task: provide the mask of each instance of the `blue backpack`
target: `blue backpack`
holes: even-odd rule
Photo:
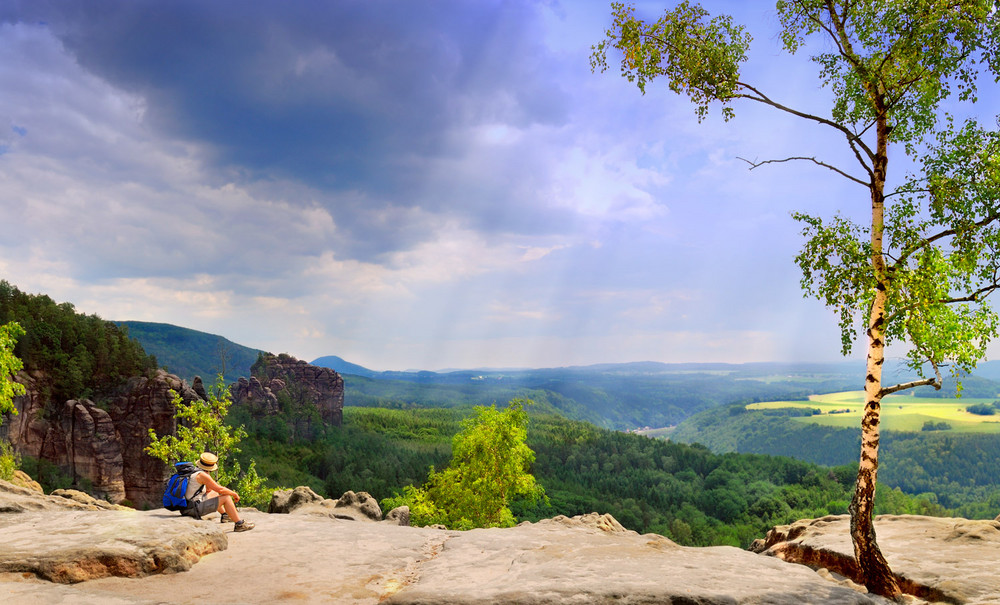
[[[183,511],[189,507],[189,502],[186,496],[190,478],[193,474],[199,470],[192,462],[179,462],[174,465],[175,469],[175,473],[169,478],[162,500],[163,507],[172,511]],[[195,494],[196,495],[202,491],[205,486],[201,484]]]

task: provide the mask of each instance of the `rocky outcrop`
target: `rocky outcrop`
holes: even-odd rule
[[[167,469],[162,462],[147,455],[144,451],[149,442],[148,429],[153,428],[158,435],[172,434],[176,431],[175,407],[169,391],[173,389],[189,401],[197,398],[197,394],[177,376],[159,370],[149,377],[132,377],[105,407],[88,400],[70,400],[58,405],[47,401],[44,375],[19,373],[18,380],[27,387],[27,393],[14,399],[17,415],[6,415],[0,429],[20,453],[47,460],[67,471],[76,484],[90,483],[92,492],[116,504],[126,499],[137,506],[159,505]]]
[[[228,540],[220,524],[200,523],[163,510],[141,512],[99,502],[79,492],[45,496],[0,480],[0,572],[31,574],[52,582],[75,583],[110,576],[135,578],[153,574],[186,571],[205,554],[227,549]]]
[[[48,496],[0,480],[0,602],[144,605],[203,602],[207,586],[221,586],[223,603],[274,603],[278,602],[412,605],[512,603],[535,605],[562,603],[612,604],[679,603],[709,605],[890,604],[887,600],[869,593],[833,571],[788,562],[795,552],[813,551],[826,553],[812,562],[834,565],[851,556],[846,517],[826,517],[778,527],[759,546],[768,557],[731,547],[682,547],[662,536],[628,531],[609,515],[563,516],[511,528],[458,531],[358,522],[305,513],[267,515],[248,508],[240,513],[257,526],[252,532],[233,534],[231,524],[189,519],[160,509],[151,511],[86,510],[86,505],[71,499]],[[908,588],[926,586],[928,591],[904,598],[912,605],[940,602],[979,605],[1000,603],[1000,578],[994,571],[1000,536],[1000,522],[908,516],[885,516],[875,519],[883,551]],[[301,509],[316,505],[316,499],[300,488]],[[202,558],[204,554],[225,549],[225,554]]]
[[[1000,586],[995,569],[996,553],[1000,548],[1000,521],[928,517],[912,515],[881,515],[874,520],[879,545],[889,564],[895,573],[904,592],[934,602],[981,604],[1000,603]],[[756,542],[752,547],[754,551],[786,561],[825,569],[859,582],[849,531],[849,515],[839,515],[799,521],[772,529],[764,540]]]
[[[240,377],[237,382],[230,387],[234,404],[247,407],[253,417],[258,417],[277,414],[280,410],[277,397],[270,387],[264,387],[257,377],[244,378]],[[285,384],[281,382],[280,387],[284,388]],[[276,384],[275,389],[280,385]]]
[[[134,377],[129,379],[121,393],[112,403],[109,411],[121,443],[123,459],[122,476],[127,498],[137,507],[149,506],[160,507],[164,484],[170,473],[169,469],[163,462],[148,455],[143,451],[149,444],[148,429],[152,428],[158,435],[176,434],[177,425],[176,410],[170,390],[177,392],[185,402],[201,399],[189,385],[177,376],[159,369],[152,377]]]
[[[376,499],[366,492],[347,491],[337,500],[325,499],[306,486],[300,486],[292,490],[275,490],[268,508],[268,513],[287,514],[309,514],[344,520],[378,522],[383,521],[397,525],[409,525],[409,508],[404,506],[391,510],[383,520],[382,511]]]
[[[678,546],[662,536],[642,535],[616,527],[610,517],[595,514],[571,518],[562,517],[512,528],[457,531],[397,526],[384,523],[361,523],[306,514],[270,515],[248,511],[246,517],[256,524],[254,531],[228,535],[228,549],[222,554],[202,559],[183,574],[155,574],[135,579],[108,577],[70,586],[0,574],[0,593],[12,602],[113,603],[123,604],[195,603],[204,601],[206,586],[218,587],[220,600],[227,603],[388,604],[494,604],[553,605],[557,603],[615,604],[678,603],[705,605],[733,605],[870,604],[887,605],[888,601],[830,582],[808,568],[730,547],[692,548]],[[173,517],[159,519],[161,527],[201,525],[210,530],[233,526]],[[120,528],[116,512],[86,513],[113,528]],[[155,511],[147,516],[150,531],[155,524]]]
[[[285,354],[276,355],[264,354],[252,368],[254,375],[248,379],[242,377],[232,388],[234,405],[246,405],[254,415],[274,414],[281,411],[278,396],[284,391],[288,400],[295,406],[313,405],[324,423],[337,426],[341,426],[344,397],[344,380],[335,370],[313,365]]]

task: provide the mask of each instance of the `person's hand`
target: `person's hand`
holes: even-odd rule
[[[239,494],[234,491],[232,493],[232,497],[234,502],[238,502],[240,501],[240,497]]]

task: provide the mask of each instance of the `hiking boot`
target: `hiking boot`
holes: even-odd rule
[[[233,522],[231,518],[229,517],[227,513],[222,513],[220,519],[220,523],[231,523]]]
[[[245,520],[241,520],[235,524],[234,528],[234,532],[242,532],[251,530],[255,527],[255,523],[246,522]]]

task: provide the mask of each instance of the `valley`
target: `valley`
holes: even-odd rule
[[[883,430],[898,431],[923,431],[928,422],[938,427],[942,422],[948,425],[947,429],[939,428],[926,430],[947,430],[964,433],[1000,433],[1000,416],[993,413],[987,415],[968,412],[969,406],[984,406],[991,407],[996,398],[939,398],[919,397],[903,394],[891,394],[882,400],[881,426]],[[786,410],[817,411],[814,413],[795,416],[795,421],[833,427],[859,427],[864,409],[864,391],[847,391],[818,395],[811,395],[807,401],[779,401],[755,403],[745,406],[749,410]]]

